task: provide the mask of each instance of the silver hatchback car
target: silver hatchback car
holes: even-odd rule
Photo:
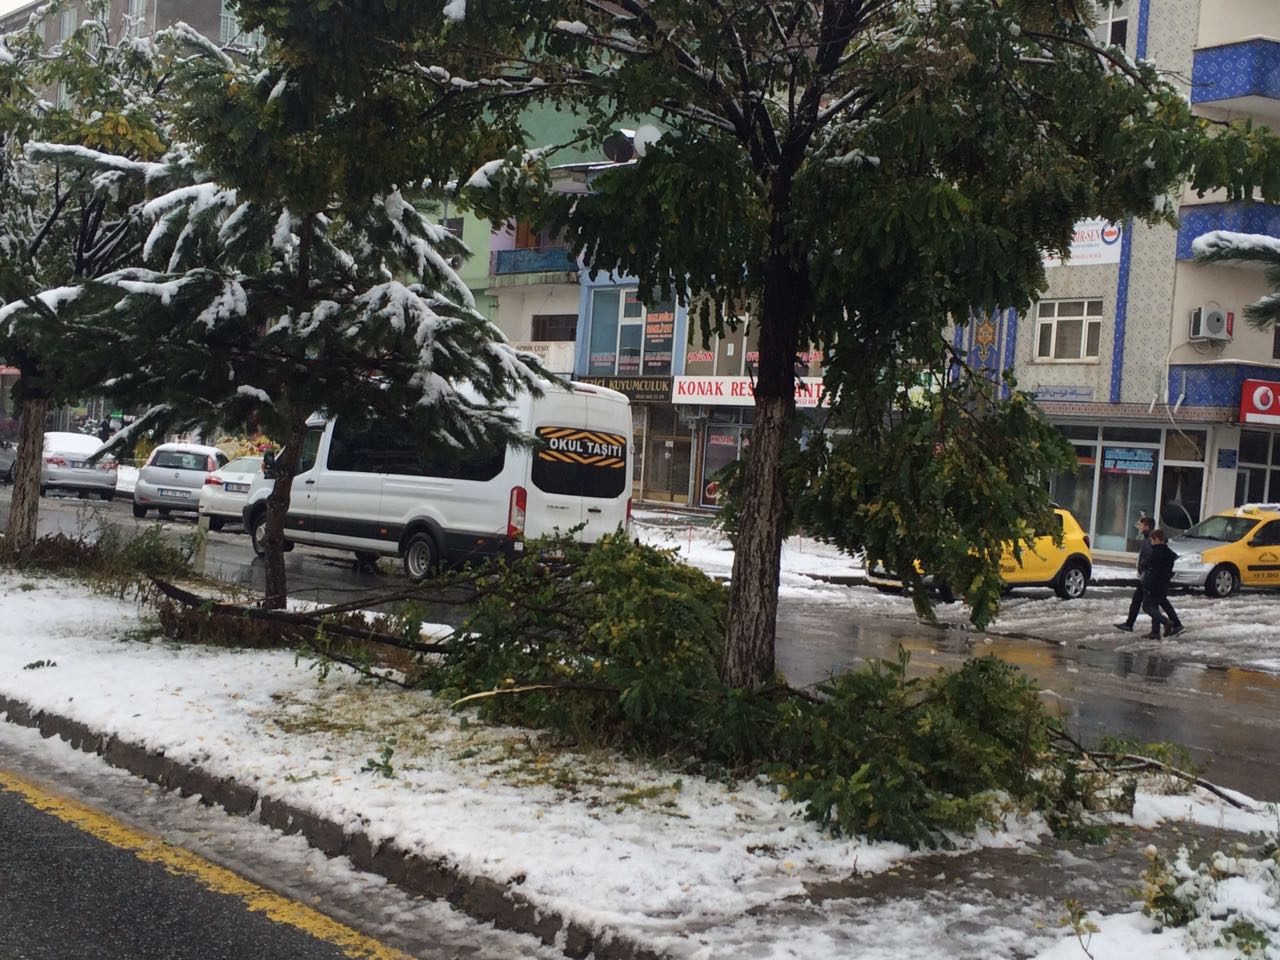
[[[226,454],[214,447],[184,443],[166,443],[155,448],[145,465],[140,469],[133,496],[133,515],[139,518],[145,517],[149,509],[158,509],[162,515],[172,511],[196,513],[201,491],[207,477],[228,462]]]

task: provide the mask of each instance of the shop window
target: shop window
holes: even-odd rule
[[[1239,459],[1242,463],[1265,464],[1269,463],[1269,454],[1271,443],[1270,434],[1264,432],[1245,430],[1241,434]]]
[[[1159,444],[1162,436],[1162,431],[1158,428],[1118,427],[1106,427],[1103,431],[1103,441],[1117,441],[1130,443]]]
[[[1098,549],[1133,552],[1138,548],[1137,521],[1144,516],[1155,516],[1158,448],[1107,445],[1101,448],[1101,460],[1098,484],[1095,545]]]
[[[1167,435],[1165,446],[1165,457],[1169,460],[1200,462],[1205,461],[1205,453],[1207,436],[1204,431],[1178,431],[1170,430]]]
[[[1096,360],[1099,356],[1103,308],[1103,300],[1058,300],[1039,302],[1036,309],[1037,326],[1036,359],[1040,361],[1071,361]]]
[[[616,372],[618,323],[621,293],[618,289],[598,290],[593,293],[590,324],[588,373],[592,375],[611,375]]]
[[[1096,441],[1098,437],[1098,428],[1094,426],[1068,425],[1059,425],[1058,428],[1063,435],[1069,439],[1077,440]]]
[[[1273,333],[1272,359],[1280,359],[1280,325],[1277,325]]]
[[[1204,468],[1199,466],[1167,465],[1163,469],[1161,489],[1161,508],[1158,520],[1159,526],[1172,535],[1181,534],[1200,521],[1204,482]]]
[[[1055,502],[1072,513],[1085,529],[1089,527],[1097,473],[1097,448],[1093,445],[1076,445],[1077,469],[1075,473],[1064,471],[1057,476],[1051,485],[1051,494]]]
[[[1259,431],[1244,430],[1241,434],[1239,460],[1236,480],[1235,503],[1274,502],[1280,499],[1280,462],[1280,443],[1274,442],[1272,434]]]
[[[674,303],[660,302],[647,307],[642,303],[636,290],[607,289],[594,291],[592,298],[589,341],[590,345],[588,373],[592,375],[647,376],[667,376],[671,374],[675,319]]]
[[[1129,0],[1113,0],[1109,2],[1102,0],[1096,4],[1097,22],[1093,32],[1096,38],[1103,46],[1116,46],[1124,49],[1127,43],[1129,12]]]
[[[532,315],[532,340],[537,341],[554,341],[563,342],[576,340],[577,314],[558,314],[554,315]]]

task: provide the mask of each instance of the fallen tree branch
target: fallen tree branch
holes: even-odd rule
[[[1106,766],[1101,760],[1125,763],[1124,772],[1140,769],[1157,771],[1203,789],[1238,809],[1252,811],[1257,809],[1256,805],[1247,804],[1234,798],[1224,789],[1200,777],[1153,758],[1131,753],[1097,752],[1089,751],[1078,741],[1061,728],[1051,728],[1051,734],[1069,744],[1073,751],[1091,762],[1101,771],[1115,773],[1115,768]]]
[[[317,636],[323,634],[377,643],[416,653],[442,654],[449,649],[447,644],[413,642],[398,636],[369,628],[325,621],[316,615],[282,610],[267,610],[251,605],[231,605],[200,596],[156,577],[150,577],[152,584],[166,597],[189,608],[196,609],[207,609],[211,615],[232,618],[243,618],[301,628]]]

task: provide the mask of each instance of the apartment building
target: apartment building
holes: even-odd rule
[[[180,22],[185,22],[203,34],[229,47],[247,49],[261,45],[261,36],[244,32],[226,0],[111,0],[109,17],[111,30],[116,37],[128,33],[140,36],[147,36]],[[88,14],[85,3],[70,2],[54,17],[47,22],[45,40],[51,44],[70,36]],[[45,5],[45,0],[36,0],[0,17],[0,33],[11,32],[22,28],[36,10]]]
[[[1221,229],[1280,236],[1280,206],[1229,203],[1187,192],[1180,199],[1177,227],[1091,221],[1079,223],[1069,261],[1047,261],[1048,289],[1025,315],[1010,310],[980,319],[956,336],[974,365],[995,372],[1009,368],[1075,445],[1080,472],[1055,478],[1052,489],[1060,503],[1072,509],[1102,552],[1134,552],[1136,518],[1149,514],[1168,530],[1182,531],[1205,515],[1242,503],[1280,498],[1280,334],[1255,330],[1242,320],[1244,307],[1270,291],[1260,269],[1194,263],[1191,244],[1200,234]],[[1258,125],[1280,125],[1280,4],[1272,0],[1117,0],[1100,4],[1099,38],[1123,45],[1131,57],[1150,59],[1185,87],[1194,109],[1208,118],[1250,118]]]

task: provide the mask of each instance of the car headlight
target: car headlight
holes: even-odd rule
[[[1199,566],[1203,565],[1203,555],[1199,553],[1180,555],[1175,562],[1175,566]]]

